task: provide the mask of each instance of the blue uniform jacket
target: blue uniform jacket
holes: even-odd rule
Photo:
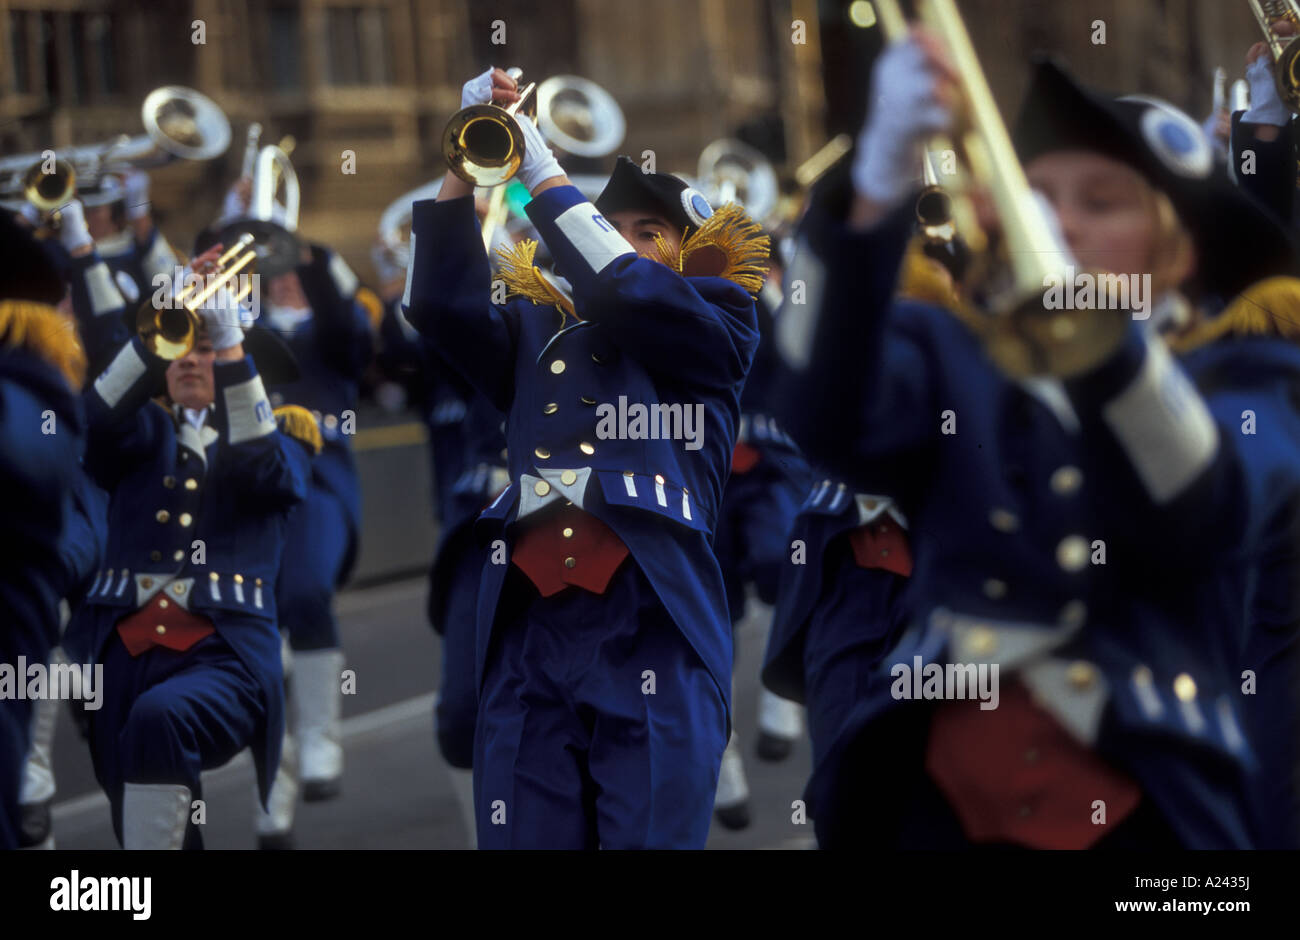
[[[346,580],[356,553],[361,514],[361,490],[349,433],[345,433],[345,412],[356,412],[360,380],[373,352],[373,336],[365,309],[354,300],[357,279],[336,254],[319,246],[312,246],[312,260],[296,269],[313,314],[292,329],[279,329],[272,318],[262,315],[258,324],[279,333],[294,353],[300,369],[299,381],[270,387],[272,404],[296,404],[318,413],[324,448],[312,464],[312,484],[338,497],[346,509],[350,525],[350,548],[340,581]]]
[[[216,400],[201,433],[153,399],[168,364],[147,352],[137,338],[123,347],[85,395],[89,426],[86,467],[97,483],[110,493],[105,567],[92,584],[81,616],[64,640],[73,661],[95,661],[115,623],[162,591],[173,602],[211,619],[220,635],[261,681],[268,710],[267,737],[254,752],[264,793],[277,765],[283,719],[279,635],[276,628],[275,593],[288,511],[306,495],[311,457],[302,445],[278,431],[260,379],[249,359],[215,363]]]
[[[1163,345],[1133,324],[1121,349],[1098,370],[1070,383],[1010,381],[993,367],[972,332],[945,309],[891,302],[911,222],[908,205],[866,233],[851,232],[821,205],[805,218],[803,243],[789,276],[808,283],[810,303],[784,311],[780,343],[791,377],[783,402],[786,425],[811,458],[857,489],[894,494],[911,524],[914,569],[905,597],[914,625],[882,664],[998,662],[1004,679],[1014,670],[1065,728],[1134,777],[1187,846],[1239,847],[1251,844],[1244,779],[1256,764],[1243,730],[1234,662],[1247,570],[1236,548],[1250,528],[1244,466],[1230,429],[1220,426]],[[883,685],[854,718],[864,728],[908,706]],[[833,760],[808,789],[814,803],[833,780]]]
[[[524,298],[493,306],[489,268],[470,198],[414,204],[413,256],[404,303],[408,318],[496,408],[506,411],[510,485],[483,514],[488,525],[510,533],[521,503],[532,503],[535,489],[554,489],[610,526],[624,542],[666,608],[713,676],[725,703],[730,701],[731,634],[721,573],[709,545],[736,438],[740,393],[757,344],[754,302],[736,283],[718,278],[684,278],[657,262],[640,258],[574,187],[557,187],[540,194],[528,207],[529,215],[573,289],[576,310],[586,319],[557,333],[558,313]],[[704,417],[700,450],[686,450],[682,440],[604,439],[596,434],[602,404],[616,408],[622,395],[628,404],[701,406]],[[481,684],[493,617],[507,566],[488,564],[480,594],[476,673]],[[574,470],[575,483],[564,484],[564,470]],[[525,486],[524,475],[542,480]]]

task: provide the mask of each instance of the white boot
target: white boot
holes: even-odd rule
[[[448,771],[454,792],[461,810],[464,823],[468,833],[468,848],[472,850],[477,849],[477,834],[472,770],[448,767]]]
[[[191,790],[183,785],[126,783],[122,811],[123,847],[127,850],[178,850],[183,847],[191,804]]]
[[[725,828],[735,830],[746,828],[750,823],[749,791],[745,775],[738,736],[734,730],[722,757],[714,806],[715,816]]]
[[[763,687],[760,691],[758,717],[759,735],[756,752],[761,759],[772,761],[784,760],[792,751],[795,743],[803,733],[803,707],[797,703],[780,697]]]
[[[340,794],[343,754],[340,742],[341,680],[343,653],[338,649],[320,650],[300,651],[294,654],[294,677],[290,685],[299,755],[299,773],[304,801],[310,802],[331,799]]]
[[[31,742],[24,764],[19,800],[21,815],[19,847],[54,848],[50,810],[55,790],[52,762],[52,746],[58,715],[59,701],[51,698],[42,698],[33,702],[31,720]]]
[[[254,784],[255,826],[259,848],[267,850],[293,848],[293,827],[299,787],[297,746],[286,724],[279,765],[268,798],[269,809],[263,809],[256,783]]]

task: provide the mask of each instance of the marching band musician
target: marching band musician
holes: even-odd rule
[[[517,299],[495,307],[469,185],[449,174],[436,201],[414,204],[413,253],[404,303],[408,318],[475,387],[506,413],[511,484],[481,516],[496,552],[482,572],[475,669],[480,697],[473,763],[480,848],[702,847],[707,837],[717,771],[728,734],[731,646],[724,588],[709,542],[739,420],[739,395],[758,340],[751,291],[758,292],[765,249],[751,242],[753,226],[729,213],[710,226],[707,202],[674,177],[646,173],[622,158],[595,207],[571,186],[532,122],[521,121],[527,147],[518,178],[535,196],[527,210],[571,291],[531,266],[534,243],[522,242],[503,275]],[[677,441],[598,435],[598,415],[621,401],[649,405],[674,403],[704,412],[703,434],[694,451]],[[464,86],[462,104],[518,100],[514,81],[492,68]],[[712,239],[727,262],[707,276],[687,276],[687,226]]]
[[[1273,61],[1267,45],[1260,41],[1249,49],[1246,58],[1246,76],[1250,91],[1250,109],[1232,114],[1231,141],[1233,179],[1246,191],[1261,201],[1289,226],[1297,220],[1297,154],[1300,150],[1295,119],[1279,97],[1273,75]],[[1280,36],[1294,35],[1295,27],[1288,21],[1281,20],[1272,24],[1272,31]]]
[[[283,566],[276,590],[282,629],[287,632],[293,660],[291,730],[296,743],[302,798],[308,802],[332,799],[341,791],[343,751],[340,739],[342,652],[338,624],[332,607],[334,592],[348,579],[359,549],[362,492],[351,444],[361,377],[374,351],[371,316],[357,298],[360,281],[338,254],[321,245],[305,245],[299,266],[265,281],[260,324],[279,335],[289,345],[299,364],[300,379],[292,384],[268,386],[273,404],[301,406],[317,413],[325,446],[313,464],[310,494],[291,516]],[[232,189],[225,205],[228,216],[233,206],[248,212],[249,179],[241,179]]]
[[[0,661],[16,669],[21,657],[32,663],[46,663],[59,626],[58,604],[68,569],[62,550],[74,477],[84,440],[80,407],[77,398],[86,363],[73,325],[54,309],[64,294],[61,279],[40,245],[7,213],[0,212],[0,478],[14,498],[5,515],[4,564],[0,579]],[[11,693],[0,696],[0,849],[11,849],[32,842],[22,838],[29,824],[20,802],[32,709],[27,698]],[[17,682],[27,682],[26,674],[15,677]]]
[[[169,363],[152,353],[137,336],[122,345],[85,397],[90,427],[86,466],[111,496],[105,569],[96,579],[82,613],[69,629],[64,645],[75,660],[104,665],[103,707],[91,717],[91,747],[97,776],[112,805],[114,829],[125,849],[202,847],[193,801],[200,797],[200,771],[221,765],[251,745],[264,800],[278,764],[284,705],[273,587],[284,545],[288,511],[306,495],[313,452],[320,446],[311,417],[300,411],[273,413],[253,358],[245,353],[235,304],[224,289],[199,312],[201,320],[191,351]],[[123,302],[110,279],[94,281],[94,319],[82,328],[103,337],[123,336]],[[195,260],[195,270],[205,273],[216,249]],[[142,507],[159,507],[142,518]]]
[[[905,596],[913,624],[884,662],[892,678],[860,705],[809,788],[818,816],[844,842],[918,847],[1006,844],[1034,847],[1247,846],[1257,841],[1246,789],[1256,761],[1243,727],[1236,666],[1248,572],[1236,544],[1258,528],[1261,511],[1235,427],[1211,409],[1152,330],[1120,311],[1086,311],[1050,333],[1046,317],[990,321],[984,335],[953,314],[927,305],[888,303],[912,217],[913,153],[927,135],[947,131],[958,82],[937,39],[922,31],[883,53],[873,77],[876,100],[854,158],[852,207],[817,205],[805,223],[805,262],[827,272],[824,295],[788,320],[781,345],[792,376],[787,425],[808,453],[857,486],[894,492],[913,526],[914,569]],[[1160,101],[1090,96],[1051,64],[1039,67],[1017,141],[1031,181],[1056,206],[1067,242],[1083,264],[1113,272],[1149,272],[1157,294],[1173,292],[1196,274],[1202,293],[1230,296],[1254,278],[1285,269],[1285,237],[1261,212],[1212,175],[1213,158],[1194,121]],[[924,664],[1002,667],[1000,702],[926,701],[904,677]],[[1194,208],[1194,192],[1212,193],[1213,225],[1197,224],[1195,246],[1178,217]],[[1045,376],[1003,374],[1017,354],[1046,364]],[[1262,393],[1252,398],[1282,428],[1290,420]],[[893,755],[890,774],[880,774],[872,763],[881,752]],[[828,403],[853,404],[825,420]],[[1294,477],[1273,477],[1293,493]],[[1275,436],[1260,446],[1284,449]]]
[[[509,483],[502,415],[485,396],[473,389],[407,321],[401,309],[404,271],[391,267],[384,256],[375,255],[383,284],[380,293],[387,303],[377,360],[385,372],[394,377],[409,374],[419,409],[428,428],[433,482],[433,508],[440,533],[429,575],[428,622],[442,640],[442,672],[434,707],[434,728],[439,751],[449,767],[453,785],[464,816],[472,845],[476,837],[472,774],[477,701],[475,681],[475,625],[479,582],[489,552],[474,539],[473,526],[480,511],[494,500]]]

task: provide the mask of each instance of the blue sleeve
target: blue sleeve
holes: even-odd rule
[[[1232,117],[1231,140],[1232,177],[1240,188],[1252,195],[1272,211],[1282,221],[1289,224],[1294,219],[1294,204],[1296,197],[1296,166],[1297,156],[1296,123],[1293,118],[1286,126],[1278,128],[1280,136],[1274,141],[1258,140],[1250,128],[1254,125],[1243,124],[1241,119],[1246,112],[1236,112]],[[1251,173],[1242,172],[1248,154],[1253,164]]]
[[[403,305],[408,321],[432,342],[433,348],[501,411],[507,411],[513,398],[515,363],[519,326],[515,312],[491,304],[491,274],[471,196],[443,202],[427,200],[414,203],[411,233],[411,260]]]
[[[310,457],[302,446],[278,429],[261,377],[257,373],[249,356],[239,360],[215,362],[214,369],[216,407],[212,410],[212,424],[220,436],[220,445],[228,454],[227,462],[228,472],[248,497],[266,505],[287,507],[305,498],[310,477]]]
[[[692,384],[725,389],[745,380],[758,344],[757,316],[753,299],[738,285],[720,278],[686,278],[662,264],[640,257],[574,186],[561,186],[540,193],[526,209],[554,258],[558,272],[571,282],[578,315],[603,325],[622,350],[653,371]]]
[[[152,454],[160,439],[161,423],[171,419],[160,409],[147,407],[161,382],[168,363],[148,352],[137,337],[121,346],[108,365],[83,394],[88,426],[86,468],[98,484],[111,491],[127,468]]]
[[[69,259],[65,272],[71,291],[71,302],[79,327],[92,374],[101,373],[117,349],[129,340],[132,334],[125,321],[126,301],[119,290],[108,266],[93,249],[88,255]],[[142,299],[148,301],[150,294]]]
[[[374,345],[369,319],[363,307],[355,301],[356,278],[336,254],[318,246],[311,246],[312,260],[298,269],[300,280],[317,324],[316,336],[323,358],[339,373],[351,379],[358,379],[370,361]]]

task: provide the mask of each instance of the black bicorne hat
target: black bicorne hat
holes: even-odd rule
[[[698,229],[713,212],[705,197],[683,180],[670,174],[644,172],[637,163],[626,156],[620,156],[607,184],[595,202],[595,206],[604,214],[633,209],[651,209],[664,216],[679,229]]]
[[[1296,246],[1284,225],[1252,196],[1238,188],[1215,162],[1208,143],[1194,119],[1165,101],[1147,96],[1112,97],[1083,87],[1056,61],[1040,56],[1035,62],[1031,84],[1014,129],[1014,142],[1022,165],[1043,154],[1061,150],[1081,150],[1099,153],[1131,166],[1156,189],[1166,194],[1194,239],[1198,255],[1195,282],[1203,291],[1227,300],[1259,279],[1298,272]]]
[[[8,211],[0,210],[0,300],[22,300],[38,302],[53,306],[61,301],[65,292],[65,285],[46,248]]]

